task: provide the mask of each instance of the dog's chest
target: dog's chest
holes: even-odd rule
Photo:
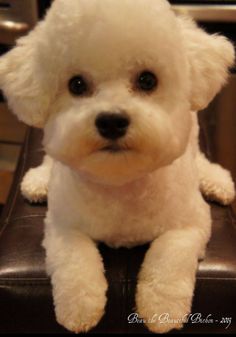
[[[67,169],[60,166],[58,171],[53,175],[51,187],[49,190],[49,209],[55,223],[59,223],[67,228],[71,226],[86,234],[93,239],[115,247],[124,246],[129,247],[151,241],[174,224],[175,226],[182,222],[183,214],[181,210],[185,207],[188,196],[187,189],[190,184],[185,185],[186,175],[182,175],[183,179],[176,179],[175,172],[171,172],[167,169],[144,179],[123,187],[107,187],[88,183],[76,177]],[[183,193],[183,185],[185,193]]]
[[[124,188],[118,188],[114,190],[107,188],[93,188],[81,185],[77,196],[78,218],[78,225],[80,229],[95,240],[101,241],[111,246],[119,247],[120,246],[132,246],[148,242],[154,239],[157,235],[163,231],[163,228],[166,223],[167,214],[165,210],[166,201],[166,195],[158,192],[158,186],[147,183],[142,187],[140,182],[137,186],[131,185]]]

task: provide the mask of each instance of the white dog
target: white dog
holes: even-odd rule
[[[44,128],[44,146],[47,153],[43,165],[28,172],[22,184],[22,192],[31,201],[43,200],[48,190],[48,208],[44,242],[47,270],[51,277],[57,321],[68,329],[75,332],[87,331],[96,325],[103,315],[106,302],[107,283],[102,260],[97,247],[98,241],[114,247],[130,247],[152,242],[142,265],[138,281],[136,296],[137,311],[147,322],[149,329],[155,332],[165,332],[183,326],[183,317],[190,312],[198,260],[203,256],[211,231],[210,208],[201,195],[201,191],[209,198],[228,204],[234,197],[234,186],[229,173],[216,164],[212,164],[200,153],[198,145],[198,127],[196,111],[205,108],[225,83],[228,75],[228,68],[234,63],[234,49],[230,42],[218,35],[210,36],[198,27],[188,18],[175,16],[166,0],[56,0],[45,19],[27,36],[19,40],[17,46],[0,60],[0,81],[10,106],[19,118],[28,124]],[[161,324],[158,319],[151,323],[148,319],[168,312],[174,323]]]

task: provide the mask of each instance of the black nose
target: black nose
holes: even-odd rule
[[[124,113],[117,113],[101,112],[97,117],[95,121],[95,124],[101,136],[108,139],[115,140],[119,138],[120,138],[126,134],[130,121],[129,117]]]

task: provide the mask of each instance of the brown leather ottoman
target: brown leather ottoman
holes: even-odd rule
[[[39,164],[43,154],[41,146],[41,131],[29,128],[9,198],[0,223],[0,333],[66,333],[66,331],[56,323],[54,315],[50,283],[45,271],[44,258],[44,252],[41,243],[43,235],[43,220],[47,205],[31,205],[23,199],[20,193],[19,186],[22,177],[28,168]],[[194,313],[193,322],[189,322],[181,332],[185,333],[194,332],[214,332],[231,333],[236,332],[236,223],[235,216],[231,208],[225,208],[212,204],[213,226],[213,234],[208,247],[206,259],[200,263],[199,268],[192,312]],[[101,244],[100,249],[104,258],[107,279],[109,283],[108,302],[105,316],[97,327],[91,332],[116,333],[144,333],[148,332],[142,324],[129,324],[127,319],[129,315],[135,311],[134,297],[136,282],[136,277],[146,250],[147,246],[140,247],[129,250],[125,249],[113,250]],[[207,321],[203,323],[199,319],[206,319],[208,315]]]

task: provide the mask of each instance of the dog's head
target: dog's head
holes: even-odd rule
[[[166,0],[55,0],[45,20],[27,36],[19,40],[16,47],[0,60],[0,84],[8,98],[9,105],[20,119],[31,125],[44,127],[44,143],[46,150],[50,155],[88,177],[101,183],[114,184],[123,184],[171,163],[185,151],[191,127],[190,110],[205,108],[226,81],[228,67],[233,64],[234,56],[233,46],[224,38],[219,36],[211,36],[202,31],[189,19],[176,17]]]

